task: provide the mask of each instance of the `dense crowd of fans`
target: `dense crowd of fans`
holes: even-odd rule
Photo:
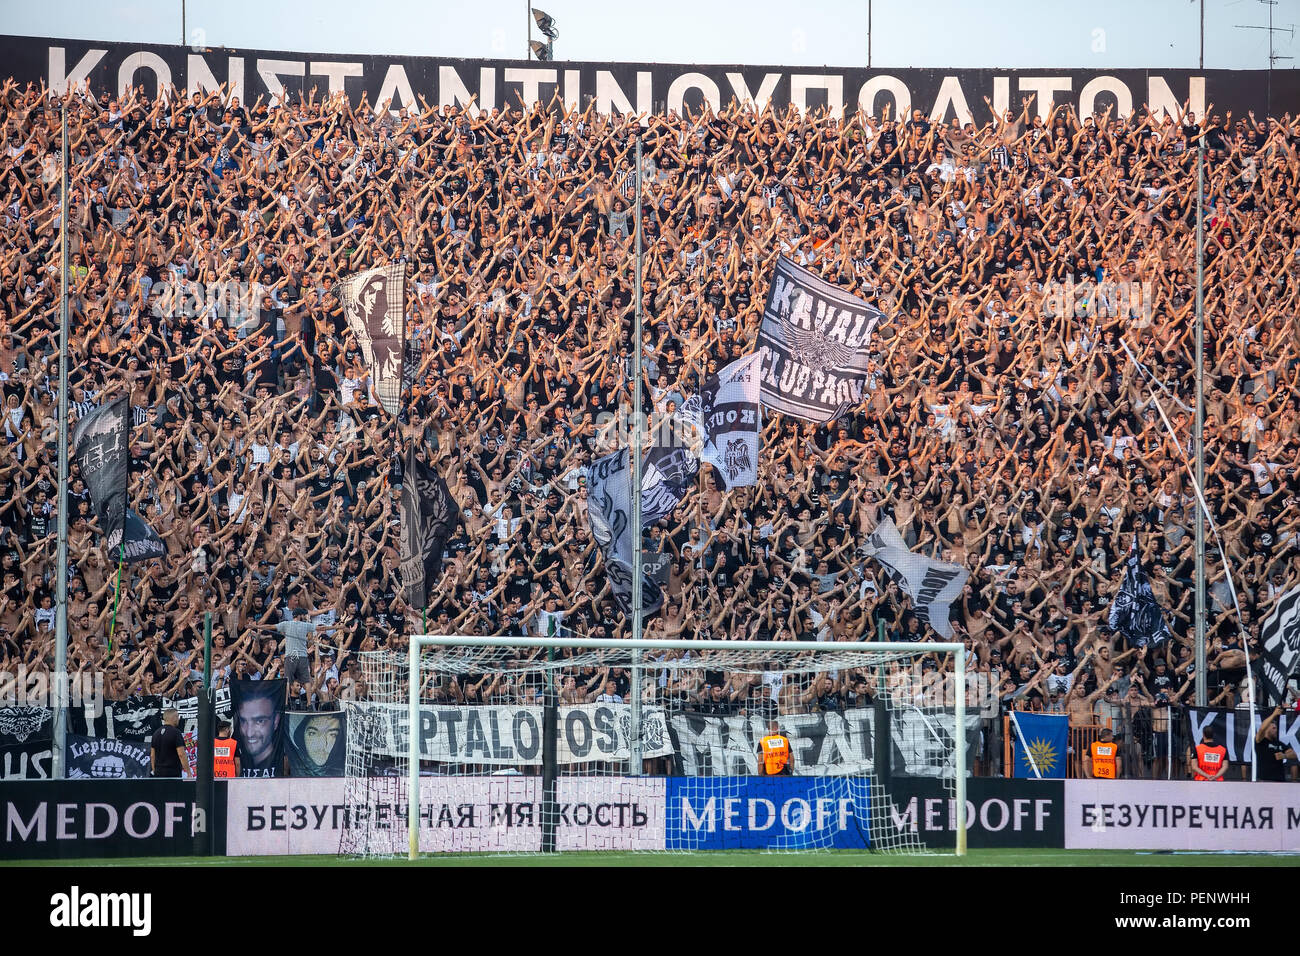
[[[774,257],[784,254],[885,310],[864,400],[826,428],[766,415],[758,487],[723,492],[713,474],[646,538],[648,551],[667,555],[665,608],[647,624],[647,636],[851,640],[934,636],[858,544],[888,514],[914,549],[973,569],[955,624],[1005,703],[1088,715],[1124,703],[1162,713],[1192,693],[1194,502],[1182,455],[1152,402],[1158,396],[1184,451],[1193,439],[1196,137],[1205,130],[1206,495],[1235,575],[1246,648],[1212,542],[1207,664],[1213,704],[1239,705],[1261,622],[1277,595],[1296,584],[1300,481],[1298,122],[1251,116],[1077,115],[1069,105],[983,116],[980,125],[900,117],[737,110],[637,118],[549,108],[378,110],[339,99],[252,105],[210,94],[69,96],[72,418],[128,388],[133,415],[130,505],[163,536],[167,558],[129,567],[114,611],[116,564],[101,546],[83,482],[72,475],[69,667],[107,670],[111,695],[191,692],[200,670],[204,612],[212,612],[218,676],[284,676],[283,642],[262,624],[314,620],[308,673],[291,695],[316,707],[365,691],[354,652],[404,646],[404,632],[625,634],[587,524],[585,466],[625,438],[633,345],[634,147],[644,142],[644,379],[636,390],[657,427],[710,372],[753,349]],[[0,668],[53,664],[59,278],[59,99],[8,83],[0,93],[0,368],[5,408],[0,477]],[[379,407],[336,291],[340,276],[399,258],[407,262],[407,413],[396,423]],[[463,511],[429,608],[408,608],[401,595],[394,442],[420,441]],[[1108,608],[1135,540],[1175,639],[1135,650],[1107,628]],[[650,690],[707,707],[750,707],[770,683],[701,672],[699,681]],[[854,673],[778,701],[785,708],[845,708],[872,691]],[[493,674],[440,688],[454,700],[509,700],[525,692]],[[623,674],[579,675],[582,697],[626,694]],[[1155,391],[1120,343],[1161,383]]]

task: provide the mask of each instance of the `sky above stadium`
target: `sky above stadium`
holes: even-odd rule
[[[855,67],[868,65],[869,6],[872,68],[932,67],[1197,68],[1200,52],[1200,0],[1089,0],[1085,4],[1026,0],[666,0],[638,4],[607,0],[536,0],[560,27],[555,58],[569,60]],[[527,40],[527,0],[310,0],[49,0],[40,4],[6,1],[0,4],[0,33],[150,43],[180,43],[183,24],[188,44],[309,52],[523,59]],[[1205,68],[1267,69],[1270,35],[1266,29],[1243,29],[1238,26],[1267,27],[1270,9],[1264,0],[1205,0]],[[1273,6],[1273,54],[1288,57],[1300,56],[1300,0],[1276,0]],[[1277,68],[1297,67],[1295,59],[1279,59]]]

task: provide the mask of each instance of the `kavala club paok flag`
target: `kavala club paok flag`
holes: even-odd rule
[[[910,551],[899,534],[892,520],[885,518],[868,537],[863,546],[863,551],[884,566],[892,578],[898,582],[915,607],[925,618],[933,630],[945,638],[951,639],[954,633],[949,620],[950,606],[960,595],[970,572],[963,566],[933,560]]]
[[[370,372],[375,393],[382,406],[395,417],[400,411],[405,333],[404,325],[405,281],[405,264],[398,262],[352,275],[341,280],[341,294],[348,327],[357,339]]]
[[[758,352],[762,357],[761,401],[770,409],[812,422],[824,423],[837,417],[841,411],[861,398],[868,368],[871,333],[885,314],[839,287],[828,283],[782,256],[774,271],[758,340]]]
[[[726,489],[756,485],[758,476],[757,467],[761,428],[760,399],[761,353],[756,353],[733,362],[705,381],[698,395],[684,402],[681,416],[699,429],[704,440],[700,458],[713,465],[721,473]]]

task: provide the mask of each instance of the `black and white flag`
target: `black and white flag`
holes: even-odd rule
[[[1151,644],[1159,644],[1171,637],[1163,611],[1155,599],[1148,577],[1141,567],[1138,551],[1134,547],[1128,556],[1123,582],[1111,606],[1109,621],[1110,627],[1120,633],[1134,647],[1141,648]]]
[[[632,607],[632,549],[640,545],[640,534],[632,531],[630,452],[627,448],[592,462],[589,479],[588,513],[593,535],[602,552],[612,591],[625,612],[630,614]],[[641,480],[642,529],[670,513],[683,499],[695,481],[700,465],[685,448],[654,447],[645,452]],[[662,588],[642,569],[642,616],[655,613],[663,604]]]
[[[116,555],[122,545],[127,509],[127,487],[130,461],[129,432],[131,419],[128,394],[123,393],[112,401],[92,411],[78,422],[72,438],[73,451],[83,479],[88,489],[99,525],[110,553]]]
[[[399,415],[405,339],[405,263],[398,262],[346,277],[341,281],[342,297],[348,326],[358,341],[370,372],[375,394],[383,407],[393,416]]]
[[[100,738],[69,734],[66,741],[67,751],[66,771],[68,779],[127,779],[146,778],[150,776],[150,742]]]
[[[400,500],[401,520],[401,572],[407,602],[411,607],[422,608],[427,606],[429,592],[440,580],[445,545],[456,527],[458,511],[444,480],[438,472],[417,458],[413,441],[408,448]]]
[[[1227,751],[1228,760],[1233,763],[1254,763],[1256,755],[1254,737],[1270,713],[1271,707],[1260,712],[1189,706],[1186,711],[1190,729],[1190,742],[1193,747],[1202,742],[1207,728],[1213,731],[1216,742],[1223,745]],[[1300,714],[1285,710],[1277,719],[1278,738],[1286,747],[1300,751]]]
[[[812,422],[823,423],[836,418],[844,408],[860,400],[868,369],[870,336],[884,313],[785,258],[779,258],[773,275],[758,341],[758,352],[762,357],[762,403],[773,410]]]
[[[757,468],[761,427],[760,398],[760,372],[761,354],[756,353],[734,361],[704,382],[698,395],[691,398],[683,405],[683,416],[699,428],[704,441],[700,457],[719,470],[726,489],[756,485],[758,478]]]
[[[1261,627],[1260,636],[1263,647],[1261,656],[1259,674],[1267,695],[1263,700],[1278,706],[1285,701],[1288,682],[1300,673],[1300,586],[1281,596]]]
[[[913,605],[924,617],[933,631],[950,640],[954,634],[949,618],[951,605],[960,595],[970,572],[963,566],[934,560],[910,551],[900,535],[891,519],[885,518],[868,537],[862,550],[881,564],[909,597]]]
[[[124,529],[125,541],[121,554],[126,564],[163,557],[167,552],[159,535],[133,510],[128,508],[126,512]]]

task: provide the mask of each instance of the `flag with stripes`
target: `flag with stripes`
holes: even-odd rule
[[[1259,675],[1267,695],[1265,700],[1274,704],[1282,704],[1286,696],[1288,682],[1300,672],[1300,586],[1281,596],[1261,627],[1260,636],[1263,648],[1260,660]]]

